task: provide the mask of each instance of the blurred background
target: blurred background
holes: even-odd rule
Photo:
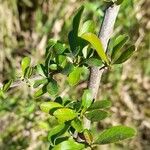
[[[96,126],[100,130],[110,125],[122,124],[134,127],[138,131],[137,135],[134,139],[125,141],[120,143],[103,146],[99,149],[106,150],[150,150],[150,0],[124,0],[115,26],[114,35],[117,35],[127,33],[130,37],[130,42],[135,44],[137,48],[135,55],[126,63],[122,66],[114,68],[110,71],[104,74],[98,97],[100,99],[110,99],[113,103],[113,107],[111,108],[112,116]],[[31,56],[33,65],[43,61],[47,41],[52,38],[67,42],[67,35],[70,30],[72,18],[77,8],[84,4],[86,9],[83,17],[94,19],[96,26],[96,30],[98,33],[104,14],[105,4],[99,0],[0,0],[0,83],[7,79],[12,79],[16,80],[19,76],[21,59],[25,56]],[[38,106],[41,101],[46,101],[45,97],[38,99],[33,99],[33,89],[24,84],[10,90],[2,97],[0,97],[0,150],[41,150],[48,149],[49,144],[47,141],[47,133],[56,123],[54,119],[48,115],[41,112]],[[86,87],[87,83],[81,84],[74,89],[68,87],[65,83],[65,78],[59,75],[57,78],[61,88],[60,94],[63,90],[63,96],[76,98],[80,98],[83,89]]]

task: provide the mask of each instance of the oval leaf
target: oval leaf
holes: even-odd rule
[[[75,67],[77,68],[73,68],[75,69],[69,74],[68,81],[71,86],[73,86],[77,84],[80,80],[80,76],[81,76],[82,69],[78,67]]]
[[[91,33],[86,33],[82,35],[81,38],[82,38],[89,42],[97,52],[101,59],[108,64],[109,64],[109,60],[106,54],[105,53],[104,49],[103,48],[102,42],[101,41],[95,34]]]
[[[67,108],[59,108],[61,109],[57,109],[53,114],[58,120],[60,122],[64,122],[74,119],[77,115],[78,114],[71,109]]]
[[[92,104],[88,109],[88,111],[96,109],[103,109],[110,108],[112,106],[112,102],[108,100],[103,100],[101,101],[97,101]]]
[[[31,62],[31,58],[29,57],[24,57],[21,62],[21,66],[23,74],[24,74],[24,70],[25,71],[27,67],[29,67]]]
[[[87,89],[88,90],[84,90],[84,92],[82,96],[82,104],[83,108],[87,109],[87,108],[91,106],[93,99],[92,98],[92,94],[91,90]]]
[[[47,90],[50,95],[56,95],[57,94],[59,89],[58,85],[56,81],[52,79],[48,84],[47,86]]]
[[[49,111],[55,108],[59,108],[64,107],[60,104],[55,102],[44,102],[40,105],[40,109],[44,112],[49,113]]]
[[[117,142],[125,139],[130,138],[134,136],[135,136],[136,132],[133,128],[128,127],[124,126],[115,126],[113,127],[112,127],[103,131],[98,137],[98,138],[95,142],[95,144],[107,144]]]
[[[94,111],[87,112],[85,115],[85,117],[93,122],[97,122],[102,120],[109,116],[109,113],[105,111],[101,110],[92,110]]]

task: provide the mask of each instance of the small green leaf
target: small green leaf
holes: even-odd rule
[[[30,78],[33,72],[33,68],[31,67],[27,67],[24,72],[24,78]]]
[[[85,129],[83,132],[84,137],[86,141],[90,146],[93,141],[93,137],[91,133],[88,129]]]
[[[85,90],[82,96],[82,105],[84,109],[86,109],[91,106],[93,99],[92,98],[92,94],[91,90],[87,89],[88,90]]]
[[[62,72],[62,74],[68,75],[69,74],[74,70],[74,65],[71,63],[67,63]]]
[[[81,133],[83,130],[83,126],[81,120],[78,119],[78,118],[74,118],[76,119],[72,120],[71,125],[77,132]]]
[[[76,14],[73,19],[73,31],[77,36],[78,34],[79,26],[80,24],[81,16],[83,12],[84,8],[84,6],[81,6]]]
[[[59,108],[61,109],[57,109],[53,114],[58,120],[58,121],[63,123],[64,122],[74,119],[77,115],[78,114],[71,109],[67,108]]]
[[[109,116],[109,113],[105,111],[101,110],[92,110],[94,111],[90,111],[85,114],[85,117],[93,122],[97,122],[102,120]]]
[[[122,141],[120,140],[124,140],[132,137],[136,135],[136,131],[132,128],[124,126],[120,126],[122,125],[118,126],[115,126],[105,130],[101,133],[100,134],[98,137],[98,138],[95,142],[95,144],[107,144]]]
[[[40,109],[44,112],[49,113],[49,111],[55,108],[59,108],[64,107],[60,104],[55,102],[44,102],[40,105]]]
[[[14,80],[8,80],[4,82],[2,89],[3,92],[7,92],[11,85],[13,81]]]
[[[41,76],[46,77],[46,73],[45,66],[42,64],[40,64],[36,66],[37,74],[38,72]]]
[[[121,52],[121,49],[125,44],[128,40],[130,38],[126,35],[121,35],[119,36],[118,36],[114,43],[113,50],[111,56],[112,62],[113,62],[118,59],[118,58],[121,54],[122,50]]]
[[[109,60],[106,54],[105,53],[104,48],[103,50],[103,46],[100,39],[94,34],[92,33],[86,33],[84,34],[80,37],[88,41],[93,47],[97,52],[101,59],[108,64],[109,64]]]
[[[53,70],[54,71],[58,69],[57,64],[51,64],[50,66],[49,64],[49,69]]]
[[[50,131],[48,134],[48,141],[52,144],[54,144],[55,140],[60,136],[64,134],[67,130],[69,126],[65,124],[60,124],[56,126],[52,129]]]
[[[52,79],[47,85],[47,90],[50,95],[56,95],[57,94],[59,89],[58,85],[56,81]]]
[[[44,79],[36,80],[33,86],[33,88],[36,88],[43,84],[47,84],[48,83],[48,79],[46,78],[42,78]]]
[[[112,106],[112,102],[109,100],[103,100],[101,101],[97,101],[92,104],[88,109],[88,111],[98,109],[103,109],[110,108]]]
[[[63,53],[66,49],[66,45],[63,44],[59,42],[58,42],[53,46],[55,47],[53,47],[57,55],[58,54],[59,55]]]
[[[21,62],[22,73],[24,74],[24,70],[25,71],[27,67],[29,67],[31,62],[31,58],[29,57],[24,57]]]
[[[83,70],[79,67],[75,67],[77,68],[73,68],[75,69],[70,73],[68,77],[68,81],[71,86],[73,86],[77,84],[78,84],[79,80],[80,82],[80,78],[82,71]]]
[[[79,34],[80,35],[81,35],[85,33],[89,32],[93,33],[95,29],[95,25],[93,20],[87,20],[83,25]]]
[[[135,50],[135,46],[133,45],[129,47],[129,48],[122,52],[122,53],[118,59],[113,63],[115,64],[121,64],[128,60],[133,54]]]
[[[34,93],[34,97],[37,98],[43,95],[47,92],[46,85],[43,86],[43,87],[39,89]]]
[[[86,147],[84,146],[86,145],[78,143],[73,140],[74,139],[70,139],[68,140],[63,142],[55,146],[52,150],[82,150]]]

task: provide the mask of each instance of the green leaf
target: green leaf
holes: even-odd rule
[[[102,120],[109,116],[109,113],[105,111],[101,110],[92,110],[94,111],[90,111],[85,114],[85,117],[93,122],[97,122]]]
[[[73,20],[73,29],[69,32],[68,39],[71,51],[73,55],[73,56],[77,56],[82,49],[84,48],[87,43],[86,41],[79,37],[78,38],[78,33],[81,17],[81,16],[83,12],[84,8],[82,5],[81,7],[76,14]]]
[[[97,141],[96,139],[95,144],[107,144],[121,141],[122,140],[126,140],[124,139],[130,138],[136,135],[136,131],[132,128],[124,126],[120,126],[122,125],[118,126],[115,126],[105,130],[99,135]]]
[[[74,65],[71,63],[67,63],[62,72],[62,74],[68,75],[69,74],[74,70]]]
[[[81,16],[83,12],[84,8],[84,6],[81,6],[76,14],[73,19],[73,31],[77,36],[78,34],[79,26],[80,24]]]
[[[112,106],[112,102],[109,100],[103,100],[101,101],[97,101],[92,104],[88,109],[88,111],[98,109],[103,109],[110,108]]]
[[[101,59],[91,58],[87,59],[86,59],[85,63],[91,67],[96,66],[98,67],[102,65],[102,63]]]
[[[86,109],[91,106],[93,100],[92,97],[92,91],[88,89],[86,90],[84,90],[84,92],[82,96],[82,105],[84,109]]]
[[[45,68],[43,64],[40,64],[36,66],[37,74],[38,72],[41,76],[46,77],[46,72]]]
[[[88,129],[85,129],[83,132],[84,137],[86,141],[90,146],[93,141],[93,137],[91,133]]]
[[[30,78],[33,72],[33,68],[31,67],[27,67],[24,72],[24,78]]]
[[[78,114],[71,109],[67,108],[61,108],[57,110],[52,114],[58,119],[58,121],[63,123],[64,122],[74,119],[77,115]]]
[[[21,62],[22,73],[24,74],[24,70],[25,71],[27,67],[29,67],[31,62],[31,58],[29,57],[24,57]]]
[[[122,50],[121,52],[121,49],[125,44],[128,40],[130,38],[126,35],[122,35],[118,36],[114,43],[113,50],[111,56],[112,62],[114,62],[117,58],[118,60],[118,58],[121,54]]]
[[[43,95],[47,92],[46,85],[43,86],[43,87],[39,89],[34,93],[34,97],[37,98]]]
[[[109,60],[106,54],[105,53],[104,48],[103,50],[103,46],[100,39],[94,34],[92,33],[86,33],[84,34],[80,37],[88,41],[93,47],[97,52],[101,59],[108,64],[109,64]]]
[[[54,71],[58,69],[57,64],[51,64],[50,66],[49,64],[49,69],[53,70]]]
[[[95,25],[93,20],[87,20],[83,25],[79,34],[80,35],[81,35],[85,33],[89,32],[93,33],[95,29]]]
[[[79,83],[81,74],[82,73],[82,69],[79,67],[75,67],[77,68],[73,68],[75,69],[70,73],[68,77],[68,81],[71,86],[73,86]]]
[[[85,146],[84,144],[80,144],[76,142],[72,139],[70,139],[68,140],[63,142],[55,146],[52,150],[82,150],[86,147]]]
[[[135,46],[133,45],[129,47],[129,48],[122,52],[122,53],[118,59],[113,63],[115,64],[121,64],[128,60],[133,54],[135,50]]]
[[[72,120],[71,125],[77,132],[81,133],[83,130],[83,126],[81,120],[78,119],[78,118],[74,118],[76,119]]]
[[[58,85],[56,81],[52,79],[47,85],[47,90],[50,95],[56,95],[57,94],[59,89]]]
[[[48,140],[51,144],[55,144],[54,143],[57,138],[65,133],[69,127],[68,125],[64,124],[60,124],[56,126],[52,129],[50,131],[48,134]]]
[[[66,45],[59,42],[58,42],[53,46],[55,47],[53,47],[57,55],[58,54],[59,55],[63,53],[66,49]]]
[[[4,82],[2,89],[3,92],[7,92],[11,85],[13,81],[14,80],[8,80]]]
[[[40,105],[40,109],[44,112],[49,113],[49,111],[55,108],[59,108],[64,107],[60,104],[55,102],[44,102]]]
[[[34,83],[33,88],[36,88],[43,84],[47,84],[48,83],[48,79],[46,78],[42,78],[44,79],[36,80]]]

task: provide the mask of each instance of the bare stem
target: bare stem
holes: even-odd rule
[[[100,27],[99,38],[101,39],[103,46],[106,52],[107,48],[107,47],[109,40],[110,39],[113,32],[114,25],[119,11],[120,6],[114,4],[110,6],[106,9],[105,14],[101,28]],[[101,67],[92,67],[90,70],[90,75],[88,87],[92,92],[92,95],[93,99],[96,99],[98,91],[100,85],[100,81],[105,68],[101,69],[99,68]],[[91,125],[90,121],[86,119],[85,120],[85,127],[89,129]]]

